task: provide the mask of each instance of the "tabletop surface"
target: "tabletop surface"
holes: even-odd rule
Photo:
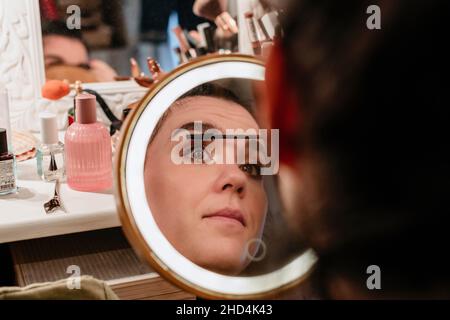
[[[112,190],[99,193],[80,192],[70,189],[66,183],[62,183],[60,192],[61,198],[67,213],[59,210],[51,214],[46,214],[43,206],[45,202],[52,198],[54,192],[55,182],[48,183],[41,181],[36,171],[36,159],[31,159],[17,164],[18,174],[17,184],[20,190],[15,194],[0,197],[0,243],[10,242],[94,230],[120,226],[119,218],[117,214]]]

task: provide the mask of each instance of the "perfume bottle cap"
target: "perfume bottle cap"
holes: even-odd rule
[[[41,135],[42,143],[47,144],[56,144],[59,142],[58,135],[58,131],[57,120],[56,115],[50,112],[44,112],[39,114],[41,129]]]
[[[0,128],[0,155],[3,155],[9,153],[8,148],[7,132],[6,129],[2,128]]]
[[[76,114],[76,122],[83,124],[88,124],[97,122],[96,105],[96,97],[91,94],[80,94],[76,96],[76,108],[75,106]]]

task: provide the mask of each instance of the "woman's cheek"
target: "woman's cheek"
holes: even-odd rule
[[[255,191],[254,196],[251,200],[253,206],[252,210],[255,215],[254,217],[255,229],[259,231],[262,227],[268,208],[268,202],[266,193],[262,182],[257,182],[257,185],[251,187],[253,187]]]

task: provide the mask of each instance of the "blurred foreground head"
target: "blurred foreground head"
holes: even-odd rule
[[[450,265],[446,258],[450,241],[450,162],[448,149],[449,105],[447,82],[448,74],[448,24],[450,14],[449,1],[371,1],[293,0],[285,18],[285,36],[275,49],[268,65],[267,76],[274,128],[280,128],[281,161],[295,172],[296,187],[290,189],[290,198],[295,200],[295,211],[291,215],[300,233],[320,256],[318,274],[324,294],[331,298],[450,298]],[[381,30],[369,30],[366,26],[368,5],[377,4],[381,10]],[[381,290],[368,290],[366,283],[369,276],[366,271],[371,264],[381,268]]]

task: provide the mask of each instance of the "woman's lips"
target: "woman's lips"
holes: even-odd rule
[[[246,226],[246,222],[244,216],[240,210],[231,209],[225,208],[227,209],[222,209],[213,213],[205,215],[201,218],[222,218],[235,220],[241,223],[244,227]]]

